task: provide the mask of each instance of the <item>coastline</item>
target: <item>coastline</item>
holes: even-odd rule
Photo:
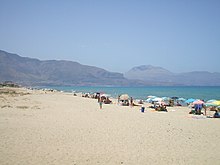
[[[86,164],[218,164],[220,158],[216,155],[220,150],[220,145],[218,141],[220,137],[219,127],[220,119],[210,119],[202,117],[196,117],[188,114],[190,110],[186,107],[168,107],[168,112],[156,112],[149,108],[149,105],[145,103],[146,110],[144,114],[140,112],[140,107],[125,107],[117,105],[117,100],[113,99],[113,104],[104,104],[102,109],[100,110],[96,99],[92,99],[75,96],[71,93],[54,91],[32,90],[24,88],[4,88],[6,92],[1,92],[0,99],[0,130],[1,134],[0,139],[0,154],[1,152],[0,164]]]
[[[83,86],[79,87],[67,86],[42,86],[44,87],[39,87],[40,89],[43,88],[48,88],[55,89],[59,91],[71,92],[73,91],[87,93],[104,92],[102,93],[110,94],[113,98],[117,98],[119,96],[118,95],[126,93],[134,98],[139,99],[146,100],[147,96],[151,95],[159,97],[171,97],[175,96],[187,99],[190,98],[200,99],[205,101],[213,99],[220,100],[220,94],[219,96],[220,91],[220,87],[218,86],[166,86],[156,86],[136,87],[97,87]]]

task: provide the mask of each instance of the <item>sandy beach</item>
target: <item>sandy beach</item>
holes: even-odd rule
[[[220,158],[218,154],[220,151],[220,119],[210,119],[203,116],[197,116],[189,115],[189,111],[188,107],[168,107],[168,112],[156,112],[146,106],[145,114],[140,112],[140,107],[124,107],[117,105],[115,99],[113,104],[107,105],[103,104],[103,109],[99,109],[99,105],[95,99],[83,98],[69,93],[55,92],[47,92],[40,90],[30,90],[23,88],[0,88],[0,165],[16,165],[49,164],[58,165],[62,164],[69,165],[82,165],[86,164],[91,165],[95,164],[106,165],[117,165],[170,164],[200,164],[219,164]]]

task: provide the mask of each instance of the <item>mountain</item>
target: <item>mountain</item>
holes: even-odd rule
[[[193,71],[195,72],[180,73],[175,76],[173,81],[174,81],[180,84],[180,83],[188,85],[193,85],[210,86],[220,86],[220,73],[216,72],[212,73],[205,71]]]
[[[216,73],[212,73],[204,71],[198,71],[182,73],[174,73],[167,70],[161,67],[159,67],[148,65],[142,65],[133,68],[124,74],[125,78],[132,80],[141,80],[145,82],[145,83],[159,85],[182,85],[197,86],[195,85],[202,86],[220,86],[220,73],[214,72]]]
[[[167,70],[163,68],[149,65],[144,65],[133,68],[124,74],[114,72],[110,72],[98,67],[83,65],[77,62],[61,60],[49,60],[43,61],[36,59],[24,57],[19,56],[19,55],[6,52],[0,50],[0,82],[11,81],[19,84],[28,85],[66,85],[89,86],[132,86],[169,85],[189,85],[200,86],[204,85],[211,86],[220,86],[220,73],[214,73],[199,71],[183,73],[174,73]]]
[[[37,59],[22,57],[18,55],[5,52],[0,50],[0,82],[7,81],[11,81],[26,85],[107,85],[129,85],[129,81],[124,78],[123,74],[119,73],[109,72],[103,69],[97,67],[84,65],[76,62],[68,61],[60,60],[62,61],[53,60],[41,61]]]
[[[135,67],[130,70],[124,74],[125,77],[129,79],[133,79],[146,81],[157,82],[165,82],[169,80],[169,77],[173,75],[173,73],[161,67],[157,67],[150,65],[140,65],[142,66]]]

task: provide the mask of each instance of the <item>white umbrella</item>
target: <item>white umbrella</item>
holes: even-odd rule
[[[99,96],[104,97],[110,97],[110,95],[108,94],[102,94]]]
[[[163,99],[158,97],[155,98],[151,100],[155,102],[159,102],[163,101]]]
[[[120,100],[128,100],[129,99],[129,95],[127,94],[123,94],[120,96]]]

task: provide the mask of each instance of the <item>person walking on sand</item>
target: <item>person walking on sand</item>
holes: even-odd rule
[[[120,95],[118,95],[118,106],[120,102]]]
[[[102,108],[102,100],[100,96],[98,97],[98,101],[100,108],[101,110]]]
[[[133,98],[131,96],[130,101],[130,106],[133,107]]]

